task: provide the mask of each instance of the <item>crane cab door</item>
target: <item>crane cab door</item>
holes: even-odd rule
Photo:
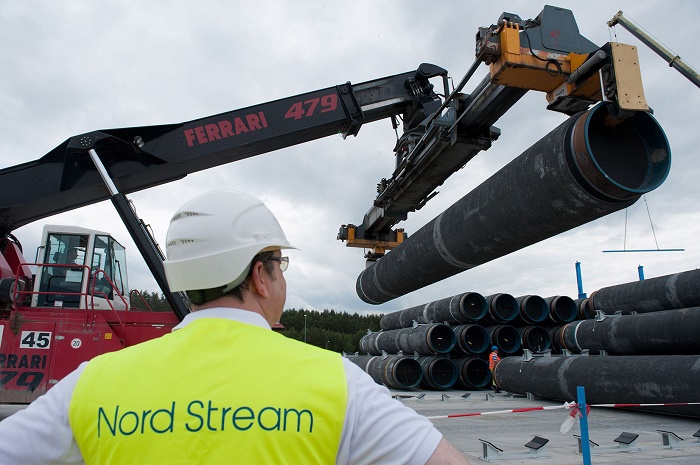
[[[85,228],[47,225],[44,229],[42,240],[43,253],[39,255],[40,261],[38,265],[32,302],[32,307],[47,307],[109,309],[128,309],[128,284],[126,276],[126,260],[124,247],[108,234]]]

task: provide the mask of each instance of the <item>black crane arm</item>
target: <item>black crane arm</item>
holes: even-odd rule
[[[95,150],[119,192],[126,194],[180,179],[191,173],[331,135],[356,135],[362,124],[401,114],[406,122],[423,113],[423,106],[440,100],[428,78],[442,76],[446,84],[447,71],[435,65],[422,64],[417,70],[357,84],[348,83],[178,124],[99,130],[72,137],[37,160],[0,170],[0,226],[2,235],[31,222],[56,214],[109,199],[111,196],[88,153],[91,148]]]

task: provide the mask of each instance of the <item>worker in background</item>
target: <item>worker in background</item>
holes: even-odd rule
[[[55,263],[64,265],[68,265],[75,264],[78,256],[77,250],[75,248],[71,248],[64,254],[57,252],[54,255],[54,259]],[[63,266],[53,266],[52,269],[52,275],[63,278],[67,275],[67,273],[70,268]]]
[[[172,332],[157,339],[97,357],[79,367],[25,409],[0,422],[0,462],[21,464],[52,463],[122,464],[147,463],[353,464],[358,463],[422,464],[468,464],[467,460],[441,436],[430,421],[391,397],[389,390],[375,383],[364,371],[338,354],[293,340],[269,329],[280,320],[286,297],[286,283],[283,273],[290,262],[281,250],[292,248],[273,214],[258,199],[234,191],[216,191],[193,198],[174,214],[167,233],[165,272],[171,291],[187,291],[192,311]]]
[[[492,376],[492,389],[497,393],[501,393],[496,383],[495,376],[495,368],[497,364],[500,360],[498,353],[498,348],[495,344],[491,349],[492,350],[489,356],[489,368],[491,372]]]

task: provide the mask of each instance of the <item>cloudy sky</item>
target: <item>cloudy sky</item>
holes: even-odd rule
[[[22,1],[0,0],[0,150],[0,168],[37,159],[71,136],[99,129],[183,122],[350,81],[356,83],[412,70],[425,61],[447,69],[456,84],[472,63],[476,28],[493,24],[505,10],[533,19],[545,3],[532,1],[432,2],[405,0],[339,2],[308,0],[301,2],[265,1]],[[290,252],[291,266],[287,272],[289,308],[330,309],[352,312],[389,312],[465,292],[577,296],[575,262],[582,262],[584,292],[637,279],[640,264],[647,278],[695,269],[700,258],[697,240],[700,229],[700,166],[699,153],[700,90],[619,26],[611,31],[606,23],[620,9],[691,64],[700,68],[700,59],[693,19],[700,16],[700,4],[692,1],[611,1],[561,2],[574,12],[582,35],[600,45],[613,39],[638,46],[646,98],[670,141],[673,163],[667,182],[631,207],[379,306],[364,304],[355,293],[355,281],[365,265],[362,249],[347,248],[335,238],[340,224],[359,223],[376,195],[376,183],[393,172],[395,134],[388,119],[363,126],[357,138],[330,137],[193,174],[185,179],[129,195],[142,219],[151,226],[159,243],[163,245],[170,216],[189,198],[212,189],[229,188],[245,191],[264,200],[278,217],[289,238],[301,250]],[[531,91],[497,123],[503,136],[439,188],[440,193],[401,225],[410,235],[562,122],[565,116],[547,111],[545,96]],[[29,224],[15,231],[31,261],[44,224],[78,225],[110,232],[128,248],[131,288],[159,290],[109,201]],[[684,252],[602,253],[612,249],[650,249],[685,248]],[[467,93],[488,73],[484,64],[464,89]]]

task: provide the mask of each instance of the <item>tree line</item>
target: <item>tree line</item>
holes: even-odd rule
[[[361,315],[357,313],[338,312],[332,309],[322,311],[291,308],[284,311],[279,323],[285,327],[279,331],[286,336],[319,347],[338,352],[354,353],[359,351],[359,339],[369,331],[379,331],[382,314],[373,314]],[[131,305],[141,310],[160,311],[173,311],[164,296],[156,292],[139,291],[139,293],[133,292],[131,298]]]

